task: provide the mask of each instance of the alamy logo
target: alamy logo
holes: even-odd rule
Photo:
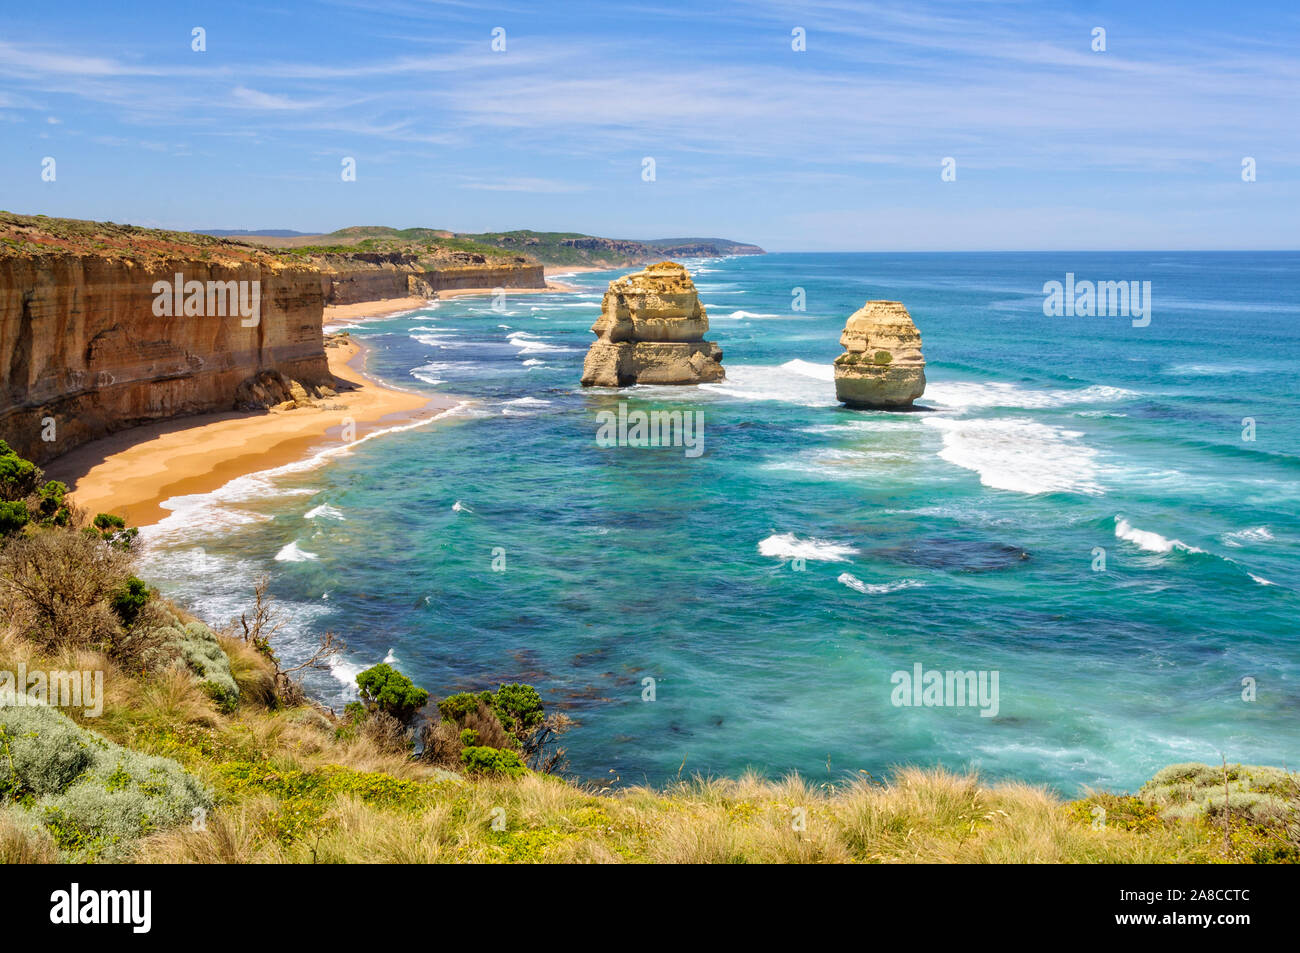
[[[185,316],[240,316],[242,327],[255,327],[260,323],[261,281],[185,281],[182,273],[175,273],[173,283],[162,279],[152,285],[154,295],[153,314],[160,317]]]
[[[1147,327],[1151,320],[1151,281],[1076,281],[1074,273],[1068,272],[1064,282],[1052,280],[1043,284],[1044,301],[1043,312],[1047,317],[1102,316],[1115,316],[1132,317],[1132,327]]]
[[[0,704],[16,707],[43,706],[80,709],[85,717],[99,717],[103,712],[103,688],[104,676],[102,671],[28,670],[25,663],[19,662],[15,671],[0,670]]]
[[[999,671],[955,671],[925,670],[921,663],[915,663],[912,671],[900,670],[892,674],[891,683],[895,686],[891,694],[891,703],[896,707],[979,707],[981,717],[996,717],[999,707]]]
[[[626,402],[620,400],[617,411],[599,411],[596,416],[599,426],[596,437],[597,445],[603,448],[618,446],[639,448],[684,447],[684,455],[689,458],[700,457],[704,448],[704,411],[629,411]]]
[[[51,894],[50,922],[57,925],[96,924],[127,924],[132,926],[134,933],[143,934],[151,931],[151,890],[81,890],[78,883],[73,882],[68,890],[58,890]]]

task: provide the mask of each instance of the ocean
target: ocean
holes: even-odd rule
[[[523,680],[578,723],[565,738],[571,775],[602,782],[662,784],[680,774],[735,775],[749,768],[825,781],[906,764],[941,765],[1077,791],[1084,786],[1131,789],[1174,761],[1300,764],[1300,643],[1296,628],[1300,549],[1300,253],[783,254],[689,261],[728,378],[700,387],[584,391],[577,382],[605,284],[629,270],[571,275],[572,293],[454,299],[352,328],[370,348],[368,371],[395,386],[465,398],[440,420],[329,448],[303,463],[240,479],[210,495],[169,500],[170,518],[149,531],[142,575],[215,625],[247,607],[256,576],[267,572],[287,619],[277,646],[288,664],[305,657],[320,632],[334,629],[350,647],[331,672],[312,672],[307,686],[334,708],[355,697],[354,674],[387,659],[435,695]],[[846,317],[871,298],[903,301],[923,334],[928,387],[912,413],[851,411],[836,404],[831,366]],[[1074,280],[1151,282],[1149,324],[1122,316],[1045,316],[1043,284]],[[701,448],[601,446],[598,413],[622,409],[699,412]],[[907,688],[915,673],[975,672],[997,695],[978,704]]]

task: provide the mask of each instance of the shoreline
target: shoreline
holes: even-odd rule
[[[428,395],[382,385],[365,372],[366,349],[354,340],[345,345],[325,348],[331,372],[346,389],[339,389],[338,397],[321,399],[322,406],[285,411],[244,412],[232,410],[175,418],[125,430],[78,447],[45,466],[47,477],[67,483],[72,503],[92,513],[112,512],[138,528],[156,524],[172,513],[160,504],[173,497],[214,492],[238,477],[304,460],[317,448],[342,439],[345,423],[350,419],[356,427],[352,443],[376,431],[433,417],[461,402],[452,397]]]
[[[70,502],[92,514],[107,512],[121,516],[130,525],[142,527],[158,524],[173,512],[161,504],[173,497],[210,493],[243,476],[295,463],[342,437],[346,421],[354,423],[353,442],[390,427],[427,420],[462,402],[449,395],[432,396],[382,383],[365,372],[367,348],[353,338],[346,345],[325,348],[329,369],[339,385],[337,398],[322,398],[319,406],[285,411],[218,411],[169,419],[129,428],[82,445],[50,462],[44,469],[48,478],[68,484]],[[322,325],[344,330],[364,322],[427,306],[434,299],[414,296],[324,307]],[[564,283],[548,281],[545,288],[504,289],[508,295],[576,291]],[[437,300],[497,293],[498,288],[471,288],[440,291]],[[546,272],[576,273],[603,269],[547,266]]]
[[[323,308],[322,320],[323,326],[343,328],[365,322],[427,307],[433,302],[468,296],[491,295],[503,290],[507,296],[522,294],[565,293],[580,290],[573,286],[562,282],[548,281],[542,288],[514,288],[478,287],[458,289],[447,289],[437,292],[436,297],[416,296],[381,299],[344,305],[328,305]],[[591,269],[566,269],[563,273],[568,274]]]

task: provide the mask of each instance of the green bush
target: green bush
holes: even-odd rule
[[[110,606],[123,624],[128,627],[134,623],[140,612],[150,599],[150,590],[144,582],[135,576],[131,576],[124,585],[110,596]]]
[[[492,695],[491,706],[506,730],[514,734],[521,743],[541,725],[544,719],[543,701],[536,689],[529,685],[513,683],[500,685],[497,691]]]
[[[5,501],[0,503],[0,537],[13,536],[20,532],[29,522],[30,516],[26,503],[22,501]]]
[[[438,709],[443,718],[449,721],[460,723],[468,716],[477,711],[480,702],[491,708],[492,702],[492,694],[489,690],[478,693],[459,693],[449,696],[438,703]]]
[[[23,500],[34,492],[41,477],[41,471],[31,462],[21,457],[11,449],[5,441],[0,440],[0,500],[10,502]]]
[[[360,673],[356,678],[363,702],[395,717],[404,723],[410,720],[428,701],[428,691],[418,687],[406,676],[384,662]]]
[[[127,528],[122,518],[112,514],[101,513],[96,515],[93,521],[93,529],[87,528],[85,532],[101,539],[118,549],[127,550],[131,549],[138,534],[138,529],[133,527]]]
[[[0,698],[0,798],[32,823],[47,829],[67,860],[124,860],[140,836],[203,816],[213,805],[211,794],[173,760],[133,752],[81,727],[58,711],[37,703],[14,707],[12,694]]]
[[[507,749],[501,749],[483,746],[473,746],[462,749],[461,759],[471,773],[502,774],[512,777],[519,777],[526,773],[526,766],[517,752]]]
[[[39,491],[38,509],[40,522],[45,525],[64,526],[68,525],[71,520],[71,509],[66,503],[67,486],[60,481],[48,481]]]

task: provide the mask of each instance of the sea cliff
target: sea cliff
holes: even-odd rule
[[[404,253],[302,255],[196,234],[0,212],[0,435],[20,454],[42,463],[96,438],[139,425],[185,415],[244,407],[249,380],[280,377],[311,392],[333,385],[322,342],[323,307],[473,287],[544,287],[543,266],[522,258],[492,258],[455,251],[436,258]],[[239,311],[240,293],[246,306],[256,302],[256,316]],[[189,288],[204,288],[195,298]]]

